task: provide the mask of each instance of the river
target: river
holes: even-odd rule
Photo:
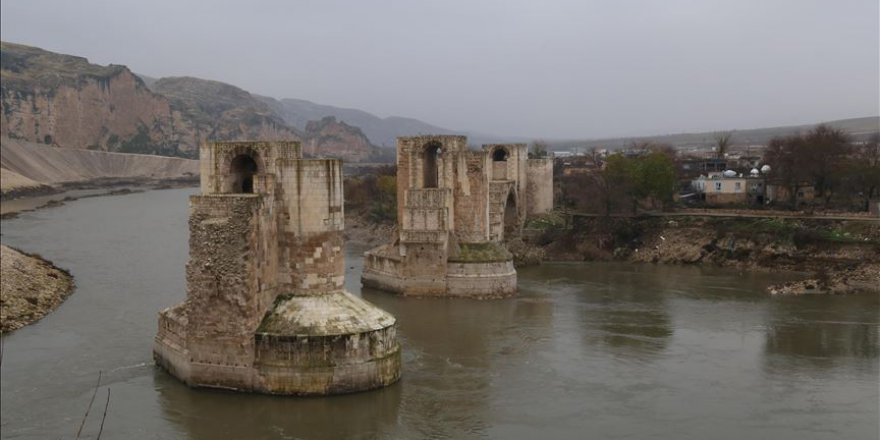
[[[175,189],[78,200],[59,207],[29,212],[2,222],[2,242],[45,257],[72,272],[78,288],[57,310],[37,323],[3,337],[2,380],[2,438],[7,439],[74,438],[93,393],[99,370],[104,378],[82,436],[96,437],[109,388],[110,398],[102,439],[469,439],[646,438],[669,439],[878,439],[879,295],[770,297],[764,287],[797,275],[780,273],[751,273],[711,268],[595,263],[551,264],[520,270],[518,297],[493,301],[403,298],[359,288],[362,248],[348,247],[347,287],[397,316],[403,352],[403,380],[383,390],[325,398],[286,398],[189,389],[152,364],[151,351],[157,312],[185,298],[184,266],[187,259],[187,196],[196,189]]]

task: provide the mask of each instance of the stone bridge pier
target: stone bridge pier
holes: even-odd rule
[[[469,150],[465,136],[442,136],[398,137],[397,166],[398,227],[390,243],[366,252],[362,283],[366,286],[407,295],[419,295],[487,298],[513,295],[516,291],[516,274],[511,255],[503,244],[506,239],[518,235],[527,216],[547,211],[552,208],[552,163],[547,159],[529,159],[525,144],[501,144],[485,145],[479,150]],[[548,204],[541,198],[550,196]]]
[[[352,392],[385,386],[397,381],[400,374],[400,353],[394,317],[344,290],[343,208],[341,161],[329,159],[303,160],[298,142],[217,142],[203,145],[200,150],[201,194],[190,197],[190,258],[186,268],[187,290],[186,301],[160,312],[153,353],[156,362],[185,383],[194,386],[288,395],[319,395]]]

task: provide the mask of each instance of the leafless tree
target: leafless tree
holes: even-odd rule
[[[734,131],[724,131],[722,132],[716,132],[714,136],[716,147],[716,157],[720,159],[724,159],[727,152],[728,152],[729,148],[732,143],[733,135]]]

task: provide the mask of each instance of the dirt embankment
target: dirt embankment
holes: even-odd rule
[[[533,263],[544,260],[591,261],[621,260],[625,261],[682,264],[707,264],[738,267],[754,270],[789,270],[813,273],[812,278],[803,282],[771,287],[773,293],[843,293],[861,291],[880,291],[880,222],[872,220],[857,220],[853,221],[818,219],[776,218],[688,217],[605,218],[578,218],[564,224],[548,222],[543,229],[527,230],[525,242],[510,247],[520,263]]]
[[[0,183],[0,195],[3,199],[42,194],[67,188],[88,185],[109,185],[123,183],[142,183],[147,184],[182,181],[195,182],[199,173],[198,160],[135,154],[115,153],[67,148],[65,149],[32,143],[16,139],[0,138],[0,169],[2,169],[2,183]]]
[[[368,214],[356,211],[346,212],[344,236],[345,240],[359,245],[372,247],[388,243],[392,240],[395,225],[390,223],[377,223],[371,220]]]
[[[55,266],[36,255],[30,255],[0,244],[0,296],[0,332],[7,333],[39,320],[59,305],[73,290],[74,285],[72,277],[68,272]]]

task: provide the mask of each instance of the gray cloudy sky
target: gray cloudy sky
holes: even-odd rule
[[[101,64],[125,64],[135,71],[152,76],[188,75],[228,82],[258,94],[308,99],[319,103],[363,109],[381,115],[412,116],[440,126],[499,134],[552,138],[647,134],[771,126],[880,114],[880,36],[878,0],[774,0],[368,1],[242,1],[2,0],[2,39],[82,56]]]

